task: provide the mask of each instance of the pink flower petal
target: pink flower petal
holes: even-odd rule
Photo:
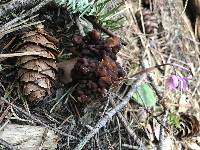
[[[171,75],[168,79],[167,77],[166,84],[168,89],[172,91],[175,91],[179,84],[180,81],[180,88],[182,92],[186,92],[188,88],[187,81],[192,79],[192,76],[190,75],[187,77],[181,77],[177,75]]]
[[[180,80],[180,85],[181,91],[186,92],[188,87],[187,86],[187,81],[183,78],[178,79]]]
[[[176,75],[171,75],[168,79],[167,77],[166,84],[169,90],[175,91],[178,85],[178,79]]]
[[[192,75],[187,76],[189,77],[184,77],[185,80],[191,80],[192,79]]]
[[[177,87],[178,85],[178,77],[176,75],[172,75],[172,78],[174,86]]]

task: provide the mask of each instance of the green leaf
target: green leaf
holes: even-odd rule
[[[136,92],[135,93],[132,97],[134,101],[143,106],[150,107],[156,106],[155,105],[157,101],[157,99],[155,93],[152,89],[148,84],[143,84],[138,87]]]

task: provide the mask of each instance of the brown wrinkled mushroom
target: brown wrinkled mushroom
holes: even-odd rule
[[[105,43],[105,47],[108,48],[113,48],[113,50],[119,50],[121,47],[120,39],[117,37],[108,37],[110,38],[106,39]]]
[[[93,39],[95,41],[99,41],[101,38],[101,33],[95,30],[93,30],[89,33],[89,37],[90,35],[92,40]]]
[[[81,42],[76,42],[74,46],[77,46],[77,50],[80,54],[75,65],[71,72],[71,77],[73,82],[77,84],[77,85],[73,94],[79,101],[83,102],[93,97],[100,96],[113,85],[116,85],[120,78],[124,76],[125,74],[121,66],[116,61],[116,55],[120,49],[121,47],[120,39],[117,37],[110,37],[105,40],[104,40],[100,37],[101,33],[95,30],[94,30],[90,32],[89,32],[87,36],[86,37],[82,37],[83,41],[79,44],[77,44]],[[79,37],[80,39],[80,36],[75,36],[76,38]]]

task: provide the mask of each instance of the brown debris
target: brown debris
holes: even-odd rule
[[[194,0],[195,5],[196,9],[197,10],[195,10],[197,15],[199,16],[200,14],[200,0]]]
[[[142,3],[145,5],[149,5],[150,4],[150,0],[142,0]]]
[[[45,36],[47,35],[40,27],[39,31],[31,31],[27,33],[24,34],[21,38],[22,42],[18,44],[15,48],[17,52],[29,52],[33,51],[40,52],[37,56],[23,56],[18,58],[17,63],[19,66],[20,64],[20,69],[18,72],[18,77],[20,81],[20,86],[22,90],[22,92],[27,98],[29,102],[36,102],[42,100],[45,96],[49,95],[52,87],[53,82],[57,79],[55,73],[57,70],[55,59],[57,51],[57,49],[56,45],[53,41],[49,41],[50,38],[47,39]]]

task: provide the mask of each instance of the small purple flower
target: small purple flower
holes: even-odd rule
[[[179,85],[181,90],[181,91],[186,92],[188,88],[187,81],[193,78],[192,77],[191,75],[187,77],[181,77],[177,75],[171,75],[168,79],[167,77],[166,84],[169,90],[174,91],[176,90]]]
[[[178,86],[178,77],[175,75],[171,75],[168,79],[167,77],[166,84],[169,90],[174,91],[175,91]]]

